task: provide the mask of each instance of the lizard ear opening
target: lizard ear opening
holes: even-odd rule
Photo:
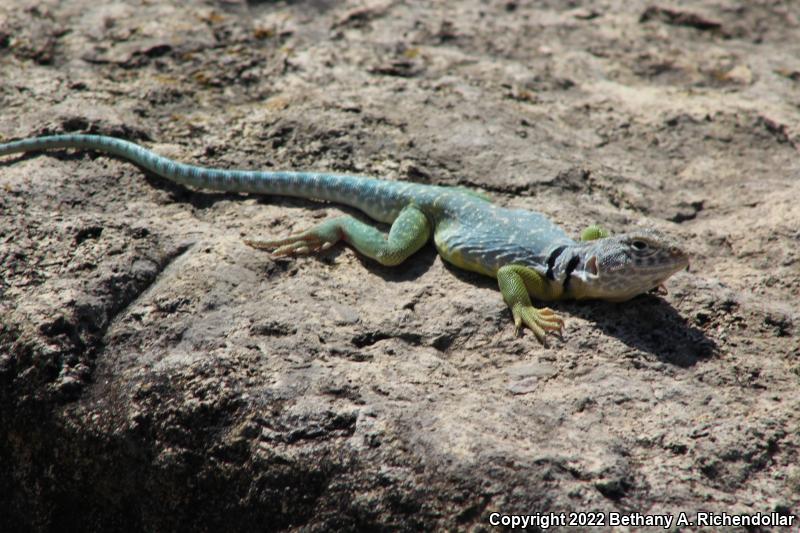
[[[588,259],[586,266],[586,271],[595,276],[599,275],[599,271],[597,263],[597,256],[593,256]]]

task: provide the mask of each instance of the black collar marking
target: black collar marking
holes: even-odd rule
[[[551,252],[549,256],[546,261],[547,265],[546,277],[551,280],[554,280],[555,278],[553,271],[554,266],[557,259],[561,254],[565,250],[566,246],[559,246]]]
[[[578,266],[580,262],[580,257],[575,254],[569,261],[566,267],[565,274],[565,278],[563,284],[563,291],[567,292],[572,273]]]

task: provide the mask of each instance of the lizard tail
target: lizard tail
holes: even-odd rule
[[[379,221],[391,221],[408,202],[405,192],[410,185],[365,177],[339,174],[306,172],[231,170],[209,168],[181,163],[159,155],[133,142],[107,136],[84,134],[65,134],[26,139],[0,144],[0,156],[16,153],[68,148],[89,149],[118,156],[173,182],[202,189],[290,196],[331,201],[358,208]]]

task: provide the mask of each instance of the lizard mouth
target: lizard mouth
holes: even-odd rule
[[[586,271],[592,275],[595,276],[599,275],[598,261],[596,256],[591,256],[588,260],[586,264]]]

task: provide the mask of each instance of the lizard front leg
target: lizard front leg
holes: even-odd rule
[[[591,225],[584,229],[580,236],[580,241],[589,241],[607,237],[611,234],[599,225]]]
[[[393,223],[388,234],[381,231],[351,216],[344,216],[326,221],[308,230],[286,238],[273,240],[244,240],[245,243],[255,248],[269,250],[275,255],[286,256],[311,253],[328,249],[341,239],[347,242],[361,254],[371,258],[386,266],[394,266],[399,264],[422,247],[431,236],[431,225],[424,213],[415,206],[411,205],[404,208]]]
[[[500,268],[497,273],[497,277],[500,289],[505,301],[511,309],[515,325],[515,331],[518,335],[523,324],[530,328],[541,344],[546,345],[545,336],[548,331],[555,331],[562,332],[564,321],[550,309],[546,308],[536,309],[531,302],[530,295],[543,300],[551,300],[559,296],[553,286],[549,284],[548,280],[536,271],[530,268],[519,265],[507,265]]]

